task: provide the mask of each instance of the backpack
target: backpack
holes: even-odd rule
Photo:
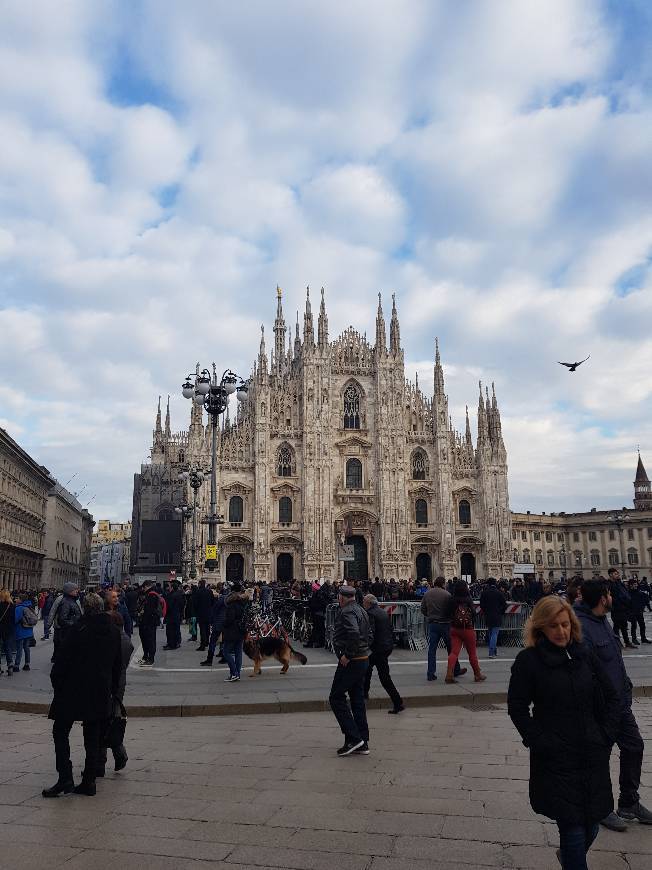
[[[23,611],[20,624],[22,628],[28,629],[32,628],[38,624],[38,617],[36,613],[32,608],[25,606],[23,609]]]
[[[464,603],[458,603],[455,608],[451,622],[452,627],[463,630],[473,627],[473,619],[469,609],[469,605]]]

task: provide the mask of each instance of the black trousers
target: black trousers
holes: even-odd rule
[[[620,775],[619,780],[620,794],[618,803],[619,807],[629,807],[639,802],[639,790],[644,749],[644,743],[631,708],[627,708],[622,714],[616,739],[620,752]]]
[[[636,641],[637,635],[637,625],[640,631],[641,640],[646,640],[646,627],[643,612],[635,614],[629,621],[632,639]]]
[[[181,644],[181,621],[166,621],[166,635],[167,645],[173,648],[178,648]]]
[[[313,626],[310,638],[310,642],[314,646],[322,647],[325,642],[325,615],[320,613],[314,614],[313,612],[312,619]]]
[[[626,616],[615,616],[612,614],[613,629],[617,638],[620,631],[621,635],[622,633],[623,641],[626,645],[630,643],[628,631],[628,620]]]
[[[364,686],[365,697],[369,694],[371,680],[374,667],[377,668],[379,680],[382,686],[385,690],[393,703],[394,709],[402,705],[402,699],[391,678],[388,659],[391,654],[373,653],[369,656],[368,667],[365,677]]]
[[[141,625],[139,627],[139,634],[143,650],[143,657],[145,660],[153,663],[155,658],[156,650],[156,634],[157,626]]]
[[[72,765],[70,757],[70,750],[69,735],[74,722],[69,720],[55,719],[53,723],[53,737],[55,749],[56,767],[60,782],[71,781],[73,777]],[[82,774],[83,779],[87,781],[94,781],[100,755],[101,720],[82,723],[85,751],[85,765]]]
[[[200,646],[207,647],[209,642],[209,637],[210,621],[206,620],[198,620],[200,639]]]
[[[329,699],[329,703],[347,742],[356,742],[369,739],[364,693],[364,681],[368,666],[368,660],[351,660],[346,667],[338,664],[333,680]]]

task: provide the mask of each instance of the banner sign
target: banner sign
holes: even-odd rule
[[[205,556],[206,560],[217,560],[217,545],[206,545],[205,550]]]

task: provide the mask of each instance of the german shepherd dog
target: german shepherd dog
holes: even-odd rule
[[[243,647],[244,652],[254,663],[254,671],[250,676],[260,675],[262,661],[267,658],[274,658],[283,666],[280,673],[284,675],[288,671],[291,659],[298,661],[303,665],[307,664],[306,656],[294,650],[287,639],[279,636],[258,637],[250,636],[245,639]]]

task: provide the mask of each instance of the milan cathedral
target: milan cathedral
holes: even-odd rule
[[[416,578],[437,576],[511,576],[513,564],[506,453],[495,391],[480,390],[477,415],[477,438],[474,446],[467,407],[465,433],[454,430],[450,417],[438,342],[435,346],[432,397],[406,378],[398,314],[393,296],[388,343],[380,293],[374,344],[351,326],[331,342],[323,288],[315,332],[309,289],[300,333],[298,315],[294,337],[286,327],[279,288],[271,357],[267,353],[264,330],[248,384],[248,399],[238,407],[234,422],[226,414],[218,440],[218,511],[225,519],[219,530],[219,579],[314,580],[345,575],[350,578]],[[173,508],[193,497],[177,474],[186,465],[210,466],[210,426],[201,407],[193,403],[188,431],[171,434],[169,404],[164,427],[159,404],[150,462],[142,466],[134,487],[135,533],[146,522],[174,520]],[[182,559],[172,546],[136,544],[134,571],[152,571],[180,565],[185,576],[192,544],[189,522],[183,530]],[[199,524],[195,550],[200,566],[207,537],[207,526]],[[200,489],[201,515],[209,513],[209,484]],[[354,561],[340,561],[342,542],[353,546]]]

